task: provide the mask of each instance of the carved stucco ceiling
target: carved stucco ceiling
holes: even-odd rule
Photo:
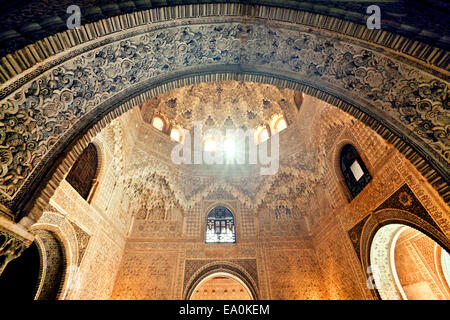
[[[138,214],[142,211],[154,210],[159,211],[166,211],[171,208],[177,208],[188,209],[192,208],[203,199],[209,199],[238,200],[242,206],[252,209],[264,206],[274,209],[281,205],[292,210],[303,211],[308,205],[316,187],[323,179],[324,171],[320,163],[312,163],[309,169],[298,168],[302,155],[298,154],[290,159],[291,165],[281,164],[278,173],[272,176],[226,177],[211,176],[207,177],[191,176],[141,152],[127,171],[126,192],[130,196],[131,210],[132,214]]]
[[[297,118],[284,134],[284,140],[289,142],[290,152],[280,159],[280,167],[276,175],[263,176],[259,174],[259,170],[247,171],[236,167],[233,174],[225,175],[215,169],[206,174],[202,171],[193,171],[188,168],[163,161],[156,155],[151,155],[139,148],[135,150],[127,165],[125,182],[126,192],[129,196],[131,205],[130,212],[138,217],[159,216],[168,209],[177,208],[188,210],[204,199],[215,200],[238,200],[242,206],[253,209],[263,206],[276,210],[281,207],[295,214],[304,214],[317,185],[323,181],[325,170],[323,145],[317,145],[314,138],[298,139]],[[291,109],[292,113],[286,112],[288,118],[297,112],[293,96],[295,91],[257,83],[232,81],[217,83],[208,83],[180,88],[158,96],[153,101],[155,105],[147,103],[142,107],[144,118],[148,116],[147,122],[151,122],[151,116],[155,110],[169,116],[169,119],[177,124],[181,123],[176,121],[177,117],[183,117],[183,113],[188,107],[195,111],[191,114],[201,115],[203,119],[208,118],[208,113],[199,113],[198,109],[205,110],[207,105],[215,116],[219,115],[225,120],[227,116],[225,107],[218,107],[220,113],[214,113],[213,107],[222,104],[233,106],[232,100],[237,97],[237,103],[247,106],[260,99],[270,101],[271,108],[253,108],[257,114],[269,116],[281,108],[278,102],[285,99],[284,107]],[[352,117],[333,107],[330,113],[336,119]],[[188,119],[182,124],[187,128],[193,119]],[[167,102],[177,99],[172,108]],[[312,119],[302,119],[310,122]],[[195,100],[193,104],[188,103]]]
[[[248,129],[257,127],[264,124],[268,124],[271,117],[275,114],[283,114],[289,124],[294,121],[297,111],[294,95],[299,92],[289,89],[278,88],[272,85],[240,81],[224,81],[191,85],[173,90],[148,100],[140,107],[144,121],[152,123],[153,114],[161,114],[173,125],[189,130],[193,127],[193,121],[201,121],[204,128],[239,128],[244,126]]]
[[[145,87],[151,87],[158,77],[178,77],[206,67],[216,70],[230,64],[240,68],[244,66],[253,72],[263,69],[299,81],[308,81],[313,87],[328,88],[339,97],[351,100],[363,110],[368,110],[403,135],[405,140],[416,143],[445,178],[448,174],[449,147],[448,142],[448,82],[410,65],[356,44],[338,41],[327,36],[269,24],[260,25],[247,20],[245,23],[217,23],[204,26],[197,25],[170,27],[166,29],[148,30],[144,33],[81,53],[74,59],[63,61],[57,67],[45,66],[48,70],[23,81],[18,89],[14,84],[4,90],[9,93],[2,101],[0,141],[2,149],[0,183],[0,201],[11,210],[20,209],[30,191],[30,186],[34,187],[49,168],[51,164],[81,128],[85,128],[104,112],[110,111]]]

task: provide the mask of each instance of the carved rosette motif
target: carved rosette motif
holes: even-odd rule
[[[234,23],[219,23],[204,25],[181,26],[155,30],[91,50],[63,63],[40,75],[1,101],[0,122],[0,202],[9,203],[22,194],[24,185],[40,174],[44,164],[52,158],[59,147],[66,145],[76,131],[82,129],[98,114],[105,110],[115,96],[123,96],[127,91],[137,94],[156,77],[182,71],[186,72],[208,68],[218,68],[231,65],[246,66],[274,74],[292,77],[341,94],[368,106],[369,110],[420,143],[421,147],[444,168],[448,167],[450,152],[448,141],[450,122],[448,83],[431,75],[354,44],[349,44],[269,23],[262,25],[249,20],[248,24]]]

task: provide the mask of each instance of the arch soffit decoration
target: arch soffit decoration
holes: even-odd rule
[[[107,165],[106,164],[107,159],[107,155],[105,147],[105,143],[104,139],[100,139],[98,135],[92,139],[90,143],[96,148],[97,152],[97,167],[94,180],[89,193],[87,200],[91,204],[98,194],[97,191],[99,183],[102,181],[106,172]]]
[[[244,283],[246,287],[250,290],[250,293],[254,300],[258,300],[259,298],[257,287],[257,285],[254,280],[246,270],[240,266],[231,262],[227,261],[215,261],[217,262],[212,262],[206,265],[201,268],[191,276],[187,283],[183,293],[183,297],[185,300],[189,299],[192,295],[196,287],[206,278],[216,273],[226,273],[231,275],[237,278]]]
[[[359,253],[364,273],[371,264],[370,259],[371,244],[378,230],[384,226],[394,224],[406,225],[421,232],[430,238],[448,252],[450,252],[450,241],[441,231],[424,220],[411,213],[410,212],[398,209],[382,209],[371,214],[365,222],[362,228],[360,239],[360,246]],[[380,299],[380,295],[375,288],[370,290],[374,297]]]
[[[51,232],[55,234],[61,242],[62,246],[65,251],[65,255],[67,262],[68,266],[73,265],[79,265],[78,248],[78,244],[77,240],[76,233],[71,224],[67,221],[65,217],[58,213],[50,211],[45,211],[41,217],[40,221],[32,225],[29,229],[32,233],[37,230],[43,230]]]
[[[65,297],[65,291],[68,286],[67,257],[66,259],[67,250],[62,241],[59,234],[50,230],[50,229],[39,228],[34,230],[36,243],[38,248],[41,261],[40,273],[37,294],[36,292],[35,299],[38,300],[61,299]]]
[[[64,216],[50,207],[45,209],[38,222],[34,224],[29,228],[30,232],[36,235],[36,239],[38,239],[40,231],[48,232],[52,233],[60,244],[63,251],[65,266],[65,273],[62,275],[60,291],[58,297],[60,299],[64,299],[70,292],[73,288],[74,281],[77,281],[78,272],[82,257],[80,254],[80,248],[77,234],[71,222]],[[42,246],[42,240],[40,250],[46,250],[46,248]]]
[[[43,221],[35,224],[29,230],[35,234],[35,239],[39,249],[41,261],[41,271],[39,289],[36,295],[36,299],[47,299],[49,294],[56,294],[55,298],[60,299],[64,299],[67,294],[69,289],[74,266],[77,266],[78,254],[78,249],[76,239],[74,242],[75,233],[73,229],[65,219],[57,214],[52,212],[45,212],[46,217]],[[54,277],[58,275],[54,272],[60,272],[54,269],[50,271],[50,277],[47,273],[49,266],[47,266],[55,261],[47,261],[47,256],[57,253],[53,247],[48,248],[42,238],[48,238],[49,236],[53,238],[56,243],[60,246],[62,256],[58,257],[63,265],[62,274],[59,274],[60,278],[60,283],[50,283],[55,280]],[[43,294],[44,286],[46,292]]]
[[[187,21],[180,20],[152,25],[146,25],[110,35],[52,59],[32,73],[17,78],[21,86],[11,82],[6,83],[1,90],[3,99],[0,117],[4,121],[6,131],[2,138],[4,158],[1,180],[0,199],[6,213],[16,218],[23,213],[23,203],[30,203],[29,195],[37,190],[48,171],[62,170],[71,165],[88,141],[107,123],[132,107],[151,97],[180,86],[206,81],[235,80],[263,82],[302,91],[326,101],[352,114],[372,128],[401,151],[428,179],[445,198],[449,196],[448,162],[449,146],[444,144],[446,123],[438,116],[434,121],[427,118],[432,111],[446,118],[444,95],[448,86],[444,76],[434,75],[404,64],[399,57],[378,48],[374,52],[361,43],[333,35],[307,30],[306,26],[267,21],[263,25],[251,18],[240,17],[239,22],[227,21],[218,16],[212,19],[198,18],[198,24],[183,25]],[[56,155],[69,151],[70,158],[58,168]],[[409,103],[402,92],[420,99],[405,110],[399,106]],[[22,138],[20,148],[12,145]],[[70,60],[69,54],[81,54]],[[430,138],[430,130],[437,139]],[[52,194],[44,191],[44,198]],[[178,52],[175,57],[169,53]]]
[[[97,135],[94,139],[92,139],[91,143],[97,150],[97,159],[98,161],[96,173],[96,180],[99,181],[104,177],[106,169],[105,167],[106,167],[105,163],[107,158],[106,151],[104,143],[105,143],[103,139],[99,139]]]

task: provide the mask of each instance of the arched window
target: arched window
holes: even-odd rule
[[[280,132],[285,129],[287,128],[287,124],[285,119],[283,118],[285,117],[280,117],[275,123],[274,127],[276,131],[276,132]]]
[[[352,198],[355,198],[371,180],[372,178],[364,164],[356,149],[352,145],[348,144],[343,147],[340,156],[340,162],[341,170],[343,174],[346,184],[350,192]]]
[[[272,116],[270,123],[272,134],[274,134],[278,133],[287,128],[287,123],[283,115],[277,114],[276,114]]]
[[[154,116],[152,123],[153,127],[160,131],[164,131],[165,127],[165,121],[159,116]]]
[[[209,136],[205,138],[203,142],[203,150],[207,152],[214,152],[218,151],[219,143],[217,138],[213,136]]]
[[[170,136],[175,142],[182,143],[183,139],[183,134],[181,129],[174,127],[171,129]]]
[[[259,126],[255,131],[255,140],[256,144],[259,144],[263,142],[268,140],[270,137],[270,126],[268,125],[262,125],[264,126]]]
[[[84,150],[75,163],[72,167],[66,179],[72,186],[83,198],[87,200],[96,178],[98,165],[98,158],[97,149],[91,142]]]
[[[269,139],[269,132],[267,128],[265,128],[260,132],[259,137],[259,143],[261,143]]]
[[[299,111],[303,102],[304,98],[304,93],[302,92],[296,91],[294,95],[294,101],[298,111]]]
[[[258,126],[254,131],[254,140],[256,145],[257,145],[269,139],[270,137],[270,129],[271,129],[269,125],[260,125],[262,126]]]
[[[231,212],[228,208],[222,206],[218,206],[211,210],[207,217],[206,236],[206,243],[236,243],[236,234],[233,214]]]

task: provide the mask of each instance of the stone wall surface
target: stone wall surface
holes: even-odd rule
[[[133,109],[104,128],[92,141],[99,148],[100,162],[97,184],[91,197],[86,201],[63,179],[40,220],[31,228],[55,230],[70,254],[64,294],[60,298],[71,299],[183,299],[201,272],[228,267],[247,279],[260,299],[373,299],[367,285],[368,275],[362,266],[361,258],[349,231],[370,216],[376,216],[377,210],[401,187],[406,185],[445,236],[450,235],[448,207],[439,195],[400,153],[368,127],[348,114],[316,98],[305,96],[301,108],[280,136],[281,156],[279,172],[273,176],[252,176],[252,171],[245,168],[239,173],[222,176],[218,168],[175,166],[170,159],[170,153],[175,143],[166,135],[156,130],[143,120],[139,108]],[[354,144],[373,179],[360,194],[351,200],[341,175],[339,165],[339,150],[347,143]],[[216,205],[226,206],[233,212],[236,229],[236,244],[205,244],[206,216]]]
[[[39,229],[57,231],[57,235],[67,250],[74,257],[69,257],[65,272],[66,276],[64,291],[59,298],[70,299],[108,299],[111,294],[119,265],[122,256],[131,219],[127,212],[128,200],[123,194],[123,180],[117,178],[123,175],[123,164],[126,160],[127,149],[133,146],[135,138],[132,124],[135,116],[132,112],[114,121],[99,134],[92,141],[99,151],[100,166],[97,178],[98,183],[91,198],[88,202],[80,196],[77,192],[67,181],[63,180],[50,200],[49,206],[39,220],[32,226],[30,230]]]
[[[286,142],[290,136],[297,135],[295,144],[282,144],[282,154],[295,155],[298,149],[321,145],[325,161],[316,160],[320,165],[324,165],[325,174],[308,201],[308,209],[300,207],[298,211],[307,211],[307,214],[299,214],[292,217],[277,216],[265,203],[257,208],[248,208],[241,202],[219,189],[214,191],[174,221],[154,221],[136,220],[125,250],[139,250],[125,254],[111,299],[135,297],[132,288],[141,283],[149,282],[139,293],[139,298],[156,299],[166,297],[177,298],[184,297],[178,281],[186,282],[183,265],[188,259],[207,259],[211,262],[227,259],[256,259],[260,296],[275,299],[372,299],[367,286],[368,273],[363,269],[358,256],[354,250],[347,231],[372,212],[403,184],[407,183],[446,234],[448,234],[448,212],[443,201],[404,157],[369,128],[347,114],[323,102],[307,96],[296,121],[284,137]],[[374,179],[354,200],[350,200],[340,175],[338,160],[339,149],[347,142],[356,146]],[[206,212],[215,203],[226,204],[233,209],[237,226],[237,244],[213,245],[204,243],[204,223]],[[154,274],[128,271],[131,263],[154,268]],[[138,145],[151,154],[151,145]],[[177,284],[171,289],[169,279],[176,279]],[[159,273],[167,275],[163,281],[158,277]]]
[[[367,30],[363,2],[355,6],[348,1],[318,6],[297,2],[255,3],[175,3],[135,5],[130,0],[118,9],[101,6],[103,1],[82,1],[81,6],[92,11],[77,30],[62,30],[61,10],[65,2],[45,1],[37,11],[48,11],[37,24],[32,13],[40,4],[7,4],[0,25],[12,30],[20,23],[28,24],[22,30],[0,34],[1,51],[0,72],[0,243],[0,271],[33,240],[52,251],[41,256],[52,257],[65,272],[46,280],[63,279],[59,299],[184,299],[198,281],[215,270],[227,271],[247,283],[255,297],[265,299],[374,299],[378,294],[368,287],[369,246],[377,227],[387,223],[408,223],[424,230],[444,247],[450,243],[448,109],[448,40],[440,35],[442,21],[430,21],[439,6],[407,5],[401,1],[383,7],[385,30]],[[279,141],[280,167],[275,175],[260,175],[261,165],[208,166],[203,164],[176,165],[170,155],[177,142],[169,138],[171,128],[191,130],[197,120],[206,128],[268,128],[272,135],[266,144]],[[439,273],[432,268],[431,244],[420,238],[400,239],[396,259],[400,271],[415,262],[410,274],[398,274],[407,294],[422,289],[438,299],[447,297],[449,289],[438,284]],[[90,142],[97,148],[100,164],[89,195],[84,200],[65,178],[77,157]],[[341,172],[339,156],[346,143],[355,146],[372,179],[353,200]],[[233,213],[237,243],[205,244],[207,214],[216,206],[225,206]],[[288,127],[277,135],[271,124],[273,117],[282,114]],[[388,266],[387,241],[372,251]],[[155,113],[167,122],[162,133],[151,126]],[[416,23],[425,25],[419,35]],[[53,272],[51,260],[46,267]]]

